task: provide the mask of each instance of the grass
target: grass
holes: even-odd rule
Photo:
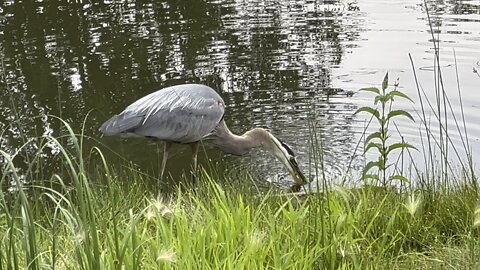
[[[9,165],[2,172],[1,184],[4,188],[9,181],[16,181],[17,188],[13,191],[2,190],[0,194],[0,269],[254,269],[407,269],[416,268],[449,269],[479,269],[480,265],[477,259],[480,255],[480,211],[477,188],[469,184],[457,185],[441,191],[425,187],[409,192],[401,192],[367,185],[353,189],[334,187],[322,192],[305,195],[282,193],[277,190],[252,190],[252,180],[245,176],[233,179],[226,179],[219,175],[213,177],[203,172],[195,186],[179,186],[170,193],[156,193],[144,176],[131,167],[121,172],[111,167],[97,148],[83,149],[83,135],[74,133],[65,122],[72,146],[64,146],[58,138],[48,137],[43,145],[55,143],[61,148],[61,162],[66,167],[64,176],[55,175],[47,179],[36,179],[28,184],[18,175],[9,154],[0,152]],[[37,155],[44,150],[40,146]]]

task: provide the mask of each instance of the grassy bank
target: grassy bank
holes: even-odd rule
[[[251,188],[253,183],[247,177],[232,179],[202,175],[195,186],[178,186],[172,193],[160,195],[153,190],[144,177],[133,169],[112,170],[97,149],[84,151],[80,134],[75,136],[70,129],[73,148],[62,148],[61,163],[65,165],[63,177],[55,175],[47,179],[34,179],[31,185],[25,185],[11,162],[2,173],[2,187],[12,180],[18,187],[13,191],[2,190],[0,194],[0,269],[272,269],[423,269],[478,269],[480,253],[480,209],[477,204],[478,194],[475,186],[469,184],[452,186],[447,189],[433,189],[426,185],[414,191],[404,192],[369,186],[352,189],[335,186],[324,192],[307,195],[295,195],[272,190],[259,191]],[[90,164],[82,155],[86,153],[94,153],[95,164]],[[56,138],[49,138],[45,143],[55,143],[62,146]],[[1,151],[3,158],[9,161],[11,156]]]
[[[160,192],[157,183],[131,166],[111,165],[97,147],[86,149],[83,134],[77,134],[62,120],[66,136],[58,138],[47,136],[35,139],[38,146],[33,154],[27,143],[13,155],[0,149],[1,172],[0,188],[0,269],[275,269],[480,269],[480,211],[478,185],[472,161],[461,167],[460,173],[454,175],[445,155],[439,167],[427,167],[424,174],[417,170],[418,179],[406,178],[399,158],[416,148],[407,143],[394,141],[390,124],[393,117],[413,117],[406,112],[392,109],[393,97],[409,98],[397,90],[387,90],[388,82],[386,75],[381,89],[369,88],[364,90],[375,93],[375,103],[382,108],[364,107],[358,111],[368,113],[378,122],[379,130],[365,135],[365,148],[378,151],[378,159],[366,164],[361,185],[357,187],[334,185],[342,181],[320,177],[322,189],[308,194],[293,194],[276,189],[257,189],[247,173],[240,172],[234,176],[200,174],[194,184],[190,179],[177,179],[178,185],[169,192]],[[54,159],[59,174],[45,174],[43,156],[53,148],[59,150]],[[24,152],[29,161],[27,168],[16,168],[14,158]],[[321,143],[312,144],[312,157],[321,156]],[[321,141],[312,125],[312,142]],[[424,151],[427,159],[434,159],[433,151]],[[442,148],[442,142],[435,143],[432,147]],[[428,139],[433,138],[426,125]],[[402,150],[400,156],[391,154]]]

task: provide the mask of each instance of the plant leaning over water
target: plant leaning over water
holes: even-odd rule
[[[388,71],[382,82],[381,90],[375,87],[362,88],[360,91],[371,92],[375,94],[373,106],[365,106],[358,109],[353,115],[363,112],[371,115],[371,120],[376,120],[379,126],[378,130],[368,135],[365,140],[365,153],[371,150],[378,152],[378,159],[367,163],[363,171],[362,179],[365,180],[371,179],[380,183],[385,187],[394,180],[398,180],[402,182],[408,182],[407,178],[394,170],[391,174],[388,170],[396,164],[389,162],[389,158],[393,155],[393,151],[398,150],[404,150],[410,148],[417,149],[410,144],[403,141],[399,142],[391,142],[391,133],[389,129],[394,117],[403,117],[414,121],[414,119],[408,111],[400,110],[395,110],[392,108],[394,100],[397,97],[406,99],[413,103],[413,100],[404,93],[396,89],[399,83],[394,83],[394,90],[388,90]]]

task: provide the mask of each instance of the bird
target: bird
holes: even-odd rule
[[[262,147],[271,153],[283,164],[294,179],[293,187],[298,188],[307,183],[306,178],[299,168],[294,151],[286,144],[276,137],[266,129],[257,127],[247,131],[242,135],[237,135],[231,132],[225,122],[225,102],[215,90],[208,86],[200,84],[182,84],[164,88],[151,93],[139,99],[128,106],[120,113],[112,117],[101,125],[99,130],[104,136],[141,137],[164,142],[164,148],[160,174],[162,179],[169,153],[173,144],[190,144],[192,151],[192,165],[194,172],[197,168],[197,155],[200,142],[204,142],[222,151],[233,155],[240,156],[247,154],[253,148]]]

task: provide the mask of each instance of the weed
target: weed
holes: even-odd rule
[[[408,182],[408,179],[403,175],[396,173],[389,174],[387,170],[395,164],[389,162],[389,158],[393,151],[409,148],[417,149],[409,143],[403,142],[390,143],[390,126],[391,122],[394,117],[406,117],[413,121],[413,117],[407,111],[401,110],[393,110],[392,107],[394,100],[397,97],[406,99],[412,101],[407,95],[397,89],[397,83],[393,90],[388,91],[388,72],[383,79],[381,90],[375,87],[363,88],[359,91],[371,92],[375,94],[374,105],[380,108],[364,106],[358,109],[355,114],[363,112],[370,114],[377,122],[379,126],[379,130],[368,135],[365,140],[365,152],[375,149],[378,153],[378,160],[368,162],[363,171],[363,180],[372,179],[380,183],[385,187],[394,180],[399,180],[403,182]],[[369,172],[376,168],[377,170],[373,174]]]

